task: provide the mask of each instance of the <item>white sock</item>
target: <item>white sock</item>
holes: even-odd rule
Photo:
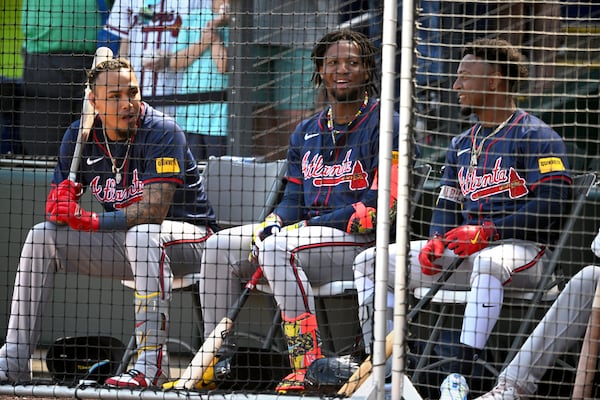
[[[464,344],[479,349],[483,349],[500,315],[503,299],[503,288],[501,282],[496,278],[490,275],[479,275],[473,281],[465,309],[463,321],[461,337],[460,341]]]

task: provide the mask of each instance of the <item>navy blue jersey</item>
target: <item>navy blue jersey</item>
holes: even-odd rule
[[[103,207],[106,212],[124,208],[142,199],[145,185],[161,182],[169,182],[178,185],[166,219],[183,221],[203,226],[215,226],[215,216],[207,198],[196,161],[188,147],[184,133],[172,118],[154,109],[146,103],[142,103],[142,108],[136,134],[132,137],[129,150],[126,141],[108,141],[110,153],[116,161],[117,166],[123,170],[116,174],[106,145],[101,121],[97,116],[87,141],[82,148],[82,155],[77,179]],[[61,144],[58,163],[54,171],[53,184],[57,184],[68,178],[69,170],[77,138],[79,123],[78,119],[67,130]],[[127,153],[127,159],[122,162]]]
[[[354,214],[362,207],[374,213],[377,205],[377,174],[379,151],[379,101],[370,99],[363,113],[354,122],[349,130],[344,130],[344,126],[340,126],[338,134],[327,128],[327,109],[301,122],[291,135],[287,158],[288,162],[287,185],[282,201],[274,211],[286,225],[301,220],[307,220],[308,224],[334,227],[345,231],[360,232],[360,228],[349,228]],[[394,114],[394,150],[398,145],[398,115]]]
[[[565,143],[560,136],[540,119],[518,109],[500,129],[493,130],[477,124],[452,140],[447,154],[437,207],[434,213],[430,234],[441,234],[461,224],[480,224],[484,220],[492,220],[505,235],[501,239],[513,238],[532,239],[545,243],[552,242],[556,236],[565,208],[555,208],[552,202],[559,203],[570,198],[571,181]],[[553,192],[553,197],[547,198],[536,189],[542,186]],[[557,212],[549,212],[550,208]]]

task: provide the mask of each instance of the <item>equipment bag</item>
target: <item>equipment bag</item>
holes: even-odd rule
[[[46,356],[46,365],[54,381],[61,384],[70,385],[78,384],[80,380],[92,380],[102,384],[109,377],[114,375],[122,359],[125,349],[124,344],[116,338],[105,336],[82,336],[78,337],[66,337],[57,339],[49,349]]]

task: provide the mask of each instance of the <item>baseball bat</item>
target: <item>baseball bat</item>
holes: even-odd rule
[[[95,112],[94,108],[89,101],[89,96],[91,89],[87,83],[84,92],[84,97],[80,122],[76,144],[69,172],[69,180],[76,182],[76,176],[79,166],[83,144],[87,139],[93,125],[95,117]],[[99,47],[96,51],[92,65],[92,69],[102,62],[113,58],[113,53],[111,49],[107,47]]]
[[[600,334],[600,280],[596,287],[590,317],[584,338],[576,373],[572,399],[579,400],[592,398],[593,380],[596,370],[597,360],[599,348]]]
[[[348,380],[339,390],[337,394],[342,396],[349,397],[365,382],[371,373],[373,367],[371,357],[370,355],[359,367]],[[386,336],[385,351],[386,359],[392,356],[394,331],[393,330]]]
[[[201,379],[205,371],[210,365],[215,357],[225,338],[233,326],[234,322],[252,291],[256,286],[262,275],[262,269],[259,267],[252,276],[250,280],[246,283],[245,287],[240,296],[224,318],[219,322],[212,332],[208,335],[203,344],[179,379],[173,382],[168,382],[163,385],[163,389],[176,389],[180,390],[185,389],[189,390],[194,388],[195,384]]]

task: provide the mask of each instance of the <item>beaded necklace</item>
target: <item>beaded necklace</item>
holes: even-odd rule
[[[326,115],[327,119],[326,123],[327,125],[327,130],[330,132],[334,146],[337,144],[336,139],[337,134],[341,133],[341,131],[334,128],[334,120],[332,107],[330,104]],[[356,122],[358,118],[365,110],[368,104],[369,98],[368,93],[365,92],[363,103],[356,113],[351,121],[346,124],[345,131],[349,131]]]

